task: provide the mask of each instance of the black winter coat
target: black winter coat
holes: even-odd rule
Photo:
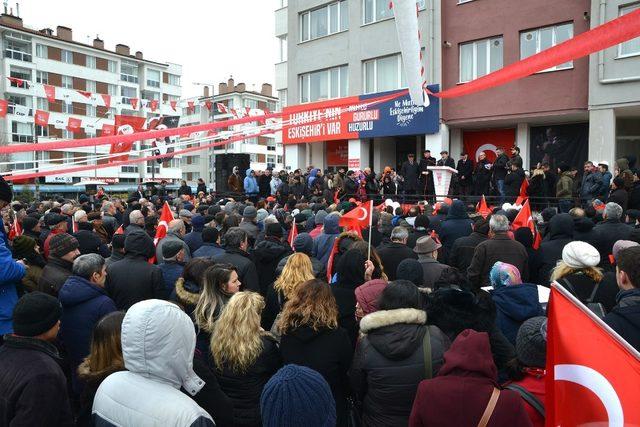
[[[605,322],[632,346],[640,352],[640,289],[636,289],[638,288],[619,292],[617,300],[617,304],[611,312],[604,319]]]
[[[458,177],[458,181],[460,186],[470,186],[472,183],[473,164],[471,160],[467,158],[467,161],[460,159],[457,164]]]
[[[249,291],[260,292],[260,284],[255,264],[249,254],[239,249],[235,249],[227,248],[224,253],[216,256],[212,259],[217,263],[226,263],[234,265],[237,269],[242,291],[247,290]]]
[[[578,298],[582,303],[586,304],[592,293],[596,284],[594,280],[582,273],[578,272],[559,278],[558,282]],[[616,283],[609,280],[605,281],[604,278],[600,283],[592,301],[591,302],[603,304],[604,308],[611,307],[619,291]]]
[[[498,233],[494,237],[483,242],[476,246],[472,260],[467,272],[468,279],[477,288],[489,285],[489,273],[495,262],[499,261],[508,263],[517,267],[521,274],[523,282],[528,280],[528,255],[524,246],[520,243],[512,240],[504,233]]]
[[[627,208],[630,209],[640,209],[640,181],[636,181],[638,182],[635,182],[633,187],[628,196],[628,204]]]
[[[624,213],[628,207],[629,195],[626,189],[621,188],[611,191],[608,198],[607,203],[612,202],[617,204],[622,207]]]
[[[289,331],[282,335],[280,349],[284,364],[296,364],[308,367],[320,373],[329,385],[336,402],[337,426],[346,426],[347,414],[347,403],[346,398],[350,394],[349,389],[347,373],[352,360],[353,348],[346,331],[342,328],[332,329],[324,328],[316,331],[309,327],[303,326]]]
[[[489,188],[492,174],[491,170],[485,167],[489,162],[485,159],[482,161],[477,162],[474,168],[473,183],[473,189],[474,194],[479,196],[484,195],[489,195]]]
[[[52,344],[39,339],[6,335],[4,345],[0,346],[0,405],[0,425],[7,426],[75,426],[67,391],[67,384],[65,376],[58,363],[59,357],[57,350]]]
[[[494,181],[505,180],[507,173],[507,164],[509,160],[507,156],[504,153],[497,157],[493,165],[493,177]]]
[[[562,251],[565,245],[573,241],[574,225],[573,219],[570,214],[556,214],[550,221],[547,235],[541,244],[539,249],[542,259],[539,278],[542,285],[548,286],[551,272],[556,265],[558,260],[562,260]]]
[[[253,252],[259,283],[260,293],[263,297],[267,296],[268,289],[273,286],[276,276],[277,266],[282,259],[292,253],[291,248],[288,243],[283,243],[280,239],[272,237],[266,237],[264,240],[257,244]]]
[[[608,255],[612,253],[613,245],[619,240],[629,240],[629,237],[634,228],[617,220],[611,220],[607,219],[597,224],[594,228],[595,233],[597,233],[597,243],[596,247],[600,253],[601,261],[600,265],[604,267],[609,261]]]
[[[477,232],[470,233],[470,235],[456,239],[449,254],[448,265],[457,268],[460,272],[465,272],[471,263],[476,246],[489,238],[485,235]]]
[[[398,426],[407,425],[417,387],[421,380],[426,379],[426,374],[423,344],[426,328],[426,313],[422,310],[407,308],[374,312],[361,319],[361,330],[364,335],[360,338],[349,375],[352,387],[362,405],[363,415],[363,424],[369,426]],[[429,326],[431,349],[431,377],[435,377],[444,361],[444,354],[450,346],[449,338],[436,326]]]
[[[87,223],[91,228],[82,225],[86,223],[79,223],[80,230],[72,234],[78,241],[80,254],[83,255],[91,253],[98,254],[107,259],[111,254],[106,244],[103,244],[98,235],[92,229],[91,224]]]
[[[438,235],[443,246],[439,257],[444,263],[448,263],[448,259],[449,253],[454,243],[458,238],[467,236],[473,233],[472,222],[467,215],[463,201],[455,200],[450,208],[446,218],[441,224],[438,233]]]
[[[233,418],[235,426],[261,426],[260,397],[264,386],[271,377],[282,365],[282,360],[275,341],[272,337],[264,335],[262,339],[263,349],[254,364],[244,373],[237,373],[224,366],[220,372],[215,365],[211,365],[222,391],[226,394],[233,404]]]
[[[584,217],[580,218],[574,218],[574,228],[573,239],[586,242],[590,244],[596,248],[599,240],[598,235],[594,228],[596,224],[589,218]]]
[[[396,242],[386,242],[377,248],[378,254],[380,258],[385,272],[390,282],[396,279],[397,268],[401,261],[408,258],[414,259],[418,258],[417,254],[410,248],[404,244]]]
[[[420,177],[420,168],[419,164],[415,161],[412,163],[406,161],[402,164],[401,169],[399,174],[404,178],[404,183],[403,188],[406,192],[408,190],[413,191],[418,190],[418,180]]]
[[[50,256],[47,264],[43,269],[41,276],[38,283],[38,290],[49,294],[56,297],[58,296],[59,291],[66,281],[68,277],[72,275],[72,262],[66,261],[62,259]]]
[[[511,199],[511,203],[519,196],[522,183],[525,179],[525,175],[523,169],[519,168],[515,171],[511,171],[504,179],[505,192],[505,196]]]
[[[193,361],[193,367],[195,374],[205,382],[204,386],[196,395],[192,396],[183,389],[180,390],[191,398],[201,407],[207,411],[215,421],[216,427],[233,427],[233,401],[223,392],[213,371],[207,362],[207,358],[200,353],[197,349]]]

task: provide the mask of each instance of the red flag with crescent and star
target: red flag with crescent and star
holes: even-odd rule
[[[346,228],[346,229],[355,231],[361,236],[361,229],[369,226],[370,222],[370,218],[373,210],[373,200],[358,206],[341,217],[339,221],[339,225]]]
[[[174,218],[173,214],[167,201],[165,201],[162,208],[158,224],[155,235],[154,242],[155,247],[162,239],[166,237],[168,230],[169,224]],[[156,260],[155,255],[149,259],[149,263],[154,264]]]
[[[514,231],[522,227],[526,227],[530,229],[534,238],[533,248],[538,249],[540,245],[541,241],[541,237],[536,228],[533,220],[530,206],[528,200],[526,200],[522,208],[514,220],[512,224],[512,228]]]

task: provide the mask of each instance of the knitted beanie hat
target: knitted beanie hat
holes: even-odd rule
[[[53,236],[50,241],[49,245],[50,251],[51,256],[59,258],[79,248],[79,243],[77,239],[71,235],[67,233],[62,233]]]
[[[529,319],[524,322],[519,329],[516,340],[516,352],[518,360],[527,367],[533,367],[544,368],[546,364],[547,328],[547,318],[543,316],[538,316]]]
[[[289,364],[280,369],[267,383],[263,389],[260,401],[263,427],[292,427],[296,426],[315,427],[335,427],[336,419],[335,402],[328,384],[320,374],[309,368],[292,364]]]
[[[586,242],[578,241],[573,241],[565,245],[562,252],[562,260],[569,268],[580,269],[591,267],[596,267],[600,262],[600,255],[596,248]]]
[[[25,258],[33,252],[36,245],[36,241],[32,238],[26,235],[16,236],[13,242],[13,246],[12,250],[14,259],[20,259]]]
[[[33,337],[44,333],[48,331],[57,323],[61,316],[62,312],[62,308],[57,298],[41,292],[33,292],[25,295],[17,302],[13,312],[13,328],[16,335],[27,337]]]

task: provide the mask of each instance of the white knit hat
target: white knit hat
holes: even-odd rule
[[[600,261],[600,255],[596,248],[586,242],[578,241],[573,241],[565,245],[562,252],[562,259],[565,264],[571,268],[579,269],[597,266]]]

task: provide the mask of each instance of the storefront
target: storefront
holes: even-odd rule
[[[418,154],[426,147],[438,151],[443,146],[440,142],[431,147],[428,138],[439,134],[440,126],[439,120],[440,106],[438,98],[430,97],[430,105],[426,107],[413,105],[407,94],[398,96],[401,91],[392,91],[286,107],[283,111],[283,142],[285,146],[285,164],[289,169],[305,168],[310,165],[324,169],[335,170],[340,167],[351,169],[363,169],[370,166],[376,171],[380,171],[386,166],[398,167],[410,152]],[[429,86],[432,92],[438,92],[438,86]]]

